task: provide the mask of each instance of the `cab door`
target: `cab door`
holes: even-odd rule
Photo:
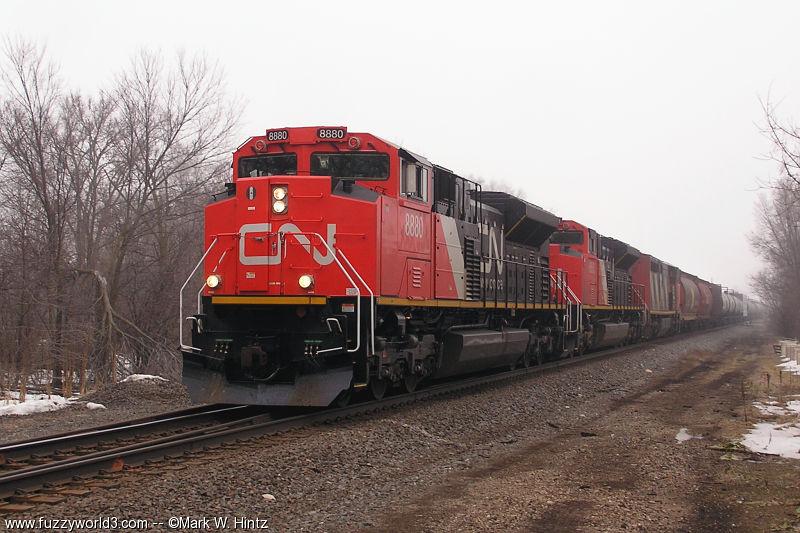
[[[233,252],[238,254],[237,285],[241,293],[279,294],[279,287],[270,284],[270,269],[280,261],[280,243],[275,235],[275,231],[269,217],[269,204],[268,200],[270,193],[269,180],[258,176],[257,178],[242,178],[238,181],[237,192],[237,231],[240,235],[237,248]]]
[[[397,213],[398,247],[396,260],[403,266],[403,271],[399,296],[414,300],[427,300],[433,297],[432,260],[431,254],[433,235],[432,216],[430,202],[430,182],[432,174],[430,167],[419,161],[401,159],[400,195]]]

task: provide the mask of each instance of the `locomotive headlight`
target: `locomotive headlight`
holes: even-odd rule
[[[312,276],[308,274],[303,274],[305,275],[301,275],[298,281],[299,286],[303,289],[308,289],[312,287],[314,283],[314,280]]]
[[[281,214],[285,213],[287,209],[287,205],[285,201],[281,200],[275,200],[272,205],[273,212],[277,214]]]
[[[288,208],[288,186],[274,186],[272,189],[272,198],[273,196],[272,207],[273,213],[278,214],[285,214]]]
[[[206,278],[206,283],[209,288],[214,289],[221,285],[223,279],[217,274],[211,274]]]
[[[275,187],[273,190],[273,198],[276,200],[284,200],[287,195],[288,192],[286,187]]]

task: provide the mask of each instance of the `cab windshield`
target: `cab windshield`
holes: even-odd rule
[[[552,234],[551,239],[551,244],[580,245],[584,243],[584,233],[581,231],[571,231],[558,231]]]
[[[359,153],[338,153],[312,153],[310,164],[310,174],[316,176],[330,176],[334,178],[350,178],[360,180],[385,180],[389,178],[389,154]]]
[[[297,175],[297,154],[281,154],[271,154],[252,157],[244,157],[239,159],[238,177],[251,177],[281,175]]]

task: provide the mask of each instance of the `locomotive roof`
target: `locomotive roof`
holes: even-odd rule
[[[615,263],[617,267],[627,270],[635,263],[641,255],[641,252],[637,249],[622,241],[610,237],[602,236],[602,245],[610,249],[614,255]]]
[[[497,209],[503,214],[506,231],[506,239],[524,244],[538,247],[546,241],[556,229],[561,219],[555,215],[534,204],[530,203],[505,192],[495,191],[481,191],[482,202]]]
[[[428,159],[423,156],[419,155],[404,148],[396,144],[386,140],[378,137],[384,143],[397,149],[400,156],[405,158],[414,160],[427,166],[432,167],[433,165]]]

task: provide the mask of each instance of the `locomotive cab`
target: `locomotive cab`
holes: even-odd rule
[[[227,197],[206,206],[206,251],[202,261],[206,283],[199,296],[197,313],[192,318],[191,344],[180,346],[184,357],[184,382],[195,400],[214,402],[309,405],[326,405],[353,383],[364,380],[367,354],[374,352],[369,331],[373,326],[374,288],[378,280],[379,192],[389,190],[398,177],[390,170],[397,157],[390,146],[374,137],[349,135],[344,128],[294,128],[268,131],[264,137],[250,139],[234,153],[234,177]]]
[[[649,318],[645,301],[644,285],[633,280],[634,267],[642,256],[640,252],[626,243],[612,238],[603,236],[576,221],[564,220],[551,238],[550,251],[551,266],[561,271],[567,280],[577,280],[571,286],[582,305],[584,313],[584,327],[581,333],[579,349],[593,349],[626,343],[642,337]]]

